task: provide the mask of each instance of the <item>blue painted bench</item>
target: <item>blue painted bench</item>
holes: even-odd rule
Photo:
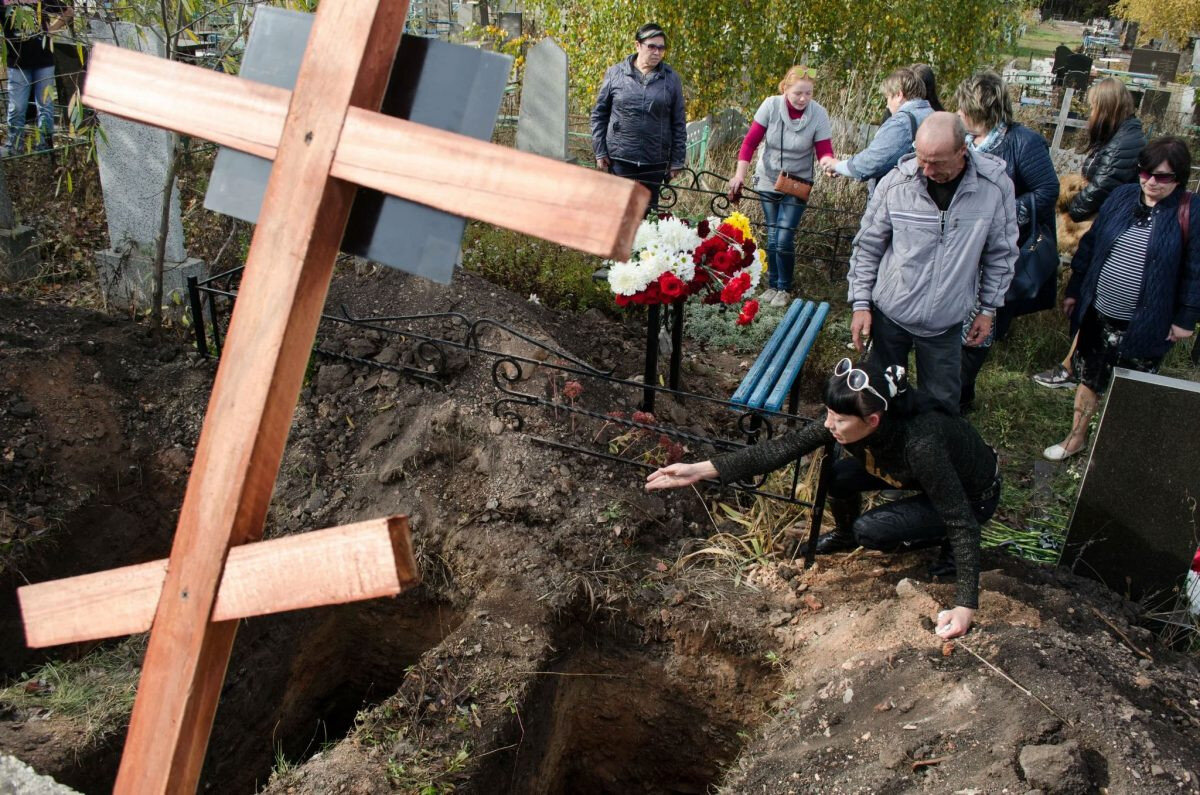
[[[731,402],[747,408],[778,412],[782,410],[785,398],[789,399],[789,413],[795,414],[797,410],[799,387],[799,374],[829,311],[829,304],[825,302],[819,304],[801,299],[794,299],[785,315],[731,398]]]

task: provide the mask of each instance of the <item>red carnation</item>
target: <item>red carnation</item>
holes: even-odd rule
[[[736,321],[738,325],[749,325],[753,320],[759,309],[759,302],[756,300],[750,300],[744,304]]]
[[[624,295],[620,294],[616,294],[615,299],[617,306],[622,307],[626,307],[632,302],[631,297]]]
[[[634,411],[631,418],[633,422],[644,424],[654,424],[655,418],[652,413],[641,411]]]
[[[717,292],[708,292],[702,300],[702,303],[709,305],[716,304],[721,302],[721,294]]]
[[[721,302],[733,304],[739,301],[750,286],[750,278],[748,274],[744,272],[729,280],[721,292],[720,296]]]
[[[662,296],[669,302],[683,295],[687,286],[674,274],[670,272],[665,272],[658,278],[658,283]]]
[[[696,230],[699,237],[706,238],[709,236],[711,230],[708,220],[703,220],[698,223]]]

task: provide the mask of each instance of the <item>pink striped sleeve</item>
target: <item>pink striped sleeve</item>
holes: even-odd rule
[[[767,129],[756,120],[751,126],[743,141],[738,157],[739,161],[751,161],[754,153],[764,137]]]

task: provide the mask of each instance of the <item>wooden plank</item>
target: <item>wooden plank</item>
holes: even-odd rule
[[[1074,87],[1067,87],[1064,91],[1061,103],[1059,114],[1056,121],[1056,126],[1051,145],[1051,149],[1055,150],[1060,148],[1065,128],[1069,119],[1070,108],[1074,93]]]
[[[290,101],[290,91],[230,75],[166,60],[152,55],[104,44],[95,44],[91,53],[82,96],[82,102],[93,108],[134,121],[173,130],[268,159],[274,159]]]
[[[151,634],[115,790],[119,793],[195,792],[237,622],[209,623],[228,548],[259,538],[337,252],[354,194],[354,186],[328,178],[346,110],[351,100],[378,109],[407,12],[408,0],[342,0],[320,5],[297,80],[247,262],[180,514],[168,569]]]
[[[348,113],[331,171],[335,177],[462,216],[480,220],[618,261],[629,259],[632,242],[649,201],[649,191],[636,182],[357,108]],[[93,56],[83,100],[96,108],[135,121],[167,127],[267,159],[275,158],[290,91],[206,70],[198,81],[187,76],[196,69],[109,46]],[[180,93],[175,88],[185,80],[199,89]]]
[[[413,557],[406,516],[375,520],[233,547],[227,559],[212,617],[214,621],[227,621],[305,608],[395,595],[419,582],[419,573]],[[112,570],[20,587],[17,591],[29,646],[36,648],[133,634],[150,630],[169,562],[164,559]]]
[[[620,260],[629,259],[633,239],[649,202],[649,191],[640,183],[379,114],[350,109],[332,170],[333,176],[440,209],[532,235],[604,257]]]

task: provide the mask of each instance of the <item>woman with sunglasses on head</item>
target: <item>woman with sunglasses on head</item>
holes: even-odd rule
[[[672,177],[685,167],[686,135],[685,107],[681,81],[678,75],[663,59],[667,46],[665,31],[656,23],[646,23],[635,34],[636,52],[607,70],[591,116],[592,144],[599,170],[640,181],[651,190],[651,207],[657,204],[661,186],[668,176]]]
[[[826,418],[823,425],[814,423],[762,443],[700,463],[668,465],[648,475],[646,490],[684,487],[709,478],[732,484],[773,471],[835,441],[844,453],[833,465],[828,497],[836,529],[818,540],[818,553],[830,553],[862,547],[890,551],[941,545],[942,556],[931,573],[948,575],[957,567],[956,607],[939,615],[938,634],[948,639],[967,633],[978,605],[980,525],[992,516],[999,500],[1000,484],[997,456],[966,420],[949,414],[929,397],[908,388],[903,368],[894,365],[885,371],[869,361],[856,366],[843,358],[825,387]],[[918,489],[921,493],[862,512],[861,492],[895,489]]]
[[[1086,446],[1090,419],[1096,411],[1099,398],[1111,381],[1116,366],[1153,373],[1174,342],[1191,337],[1200,315],[1200,245],[1194,239],[1193,227],[1200,221],[1200,200],[1185,189],[1192,162],[1186,142],[1174,136],[1155,139],[1140,152],[1138,184],[1117,187],[1103,204],[1090,230],[1083,236],[1071,264],[1072,274],[1062,308],[1080,328],[1073,363],[1080,384],[1076,388],[1072,426],[1065,440],[1045,449],[1044,458],[1058,462],[1081,451]]]

